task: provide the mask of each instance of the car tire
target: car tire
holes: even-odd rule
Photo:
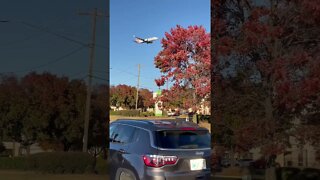
[[[127,169],[121,168],[120,167],[117,171],[115,180],[139,180],[133,172]]]

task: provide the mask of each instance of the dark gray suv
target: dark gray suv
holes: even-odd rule
[[[211,153],[210,142],[210,135],[207,129],[199,127],[198,125],[191,122],[187,122],[182,120],[118,120],[110,124],[110,152],[109,156],[110,170],[110,178],[117,180],[181,180],[210,179],[210,157]]]

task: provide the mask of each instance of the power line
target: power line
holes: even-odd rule
[[[30,71],[37,69],[53,64],[62,60],[78,52],[84,48],[86,47],[83,46],[81,47],[80,47],[64,55],[53,60],[47,62],[47,63],[31,68],[27,70],[23,70],[12,72],[1,72],[4,73],[18,73]]]
[[[97,79],[104,81],[109,82],[107,79],[97,76],[92,75],[92,78]]]
[[[34,25],[23,21],[19,22],[29,27],[45,32],[56,36],[69,41],[74,43],[79,44],[83,46],[90,46],[86,43],[84,43],[80,41],[76,40],[61,34],[51,31],[47,28],[35,26],[36,25]]]
[[[83,80],[87,78],[89,76],[87,75],[83,75],[85,76],[81,76],[80,78],[73,78],[71,79],[79,80]]]
[[[26,41],[33,39],[34,37],[37,38],[42,36],[38,34],[33,34],[35,35],[28,36],[20,40],[9,42],[8,42],[5,44],[1,44],[0,47],[4,47],[20,43]],[[65,20],[65,17],[63,16],[61,17],[55,18],[54,22],[56,23],[60,23],[59,24]],[[7,23],[11,21],[8,20],[6,21],[0,21],[1,22],[7,22]],[[14,21],[12,22],[17,22],[21,23],[21,21]],[[44,26],[43,28],[49,28],[48,26]]]
[[[19,44],[19,43],[27,41],[33,39],[33,37],[37,37],[38,38],[39,37],[38,34],[36,35],[34,35],[26,37],[20,40],[10,42],[4,43],[6,44],[1,44],[0,47],[2,48],[3,47],[7,47],[12,45]]]
[[[132,76],[137,77],[139,76],[135,74],[127,71],[118,69],[116,68],[111,68],[119,72],[123,72]],[[151,77],[143,76],[140,75],[140,78],[152,80],[156,80],[155,79]]]
[[[96,70],[92,71],[94,72],[102,74],[103,72],[103,74],[110,73],[109,71],[101,70]],[[110,67],[110,69],[111,69],[111,68]]]
[[[99,43],[95,43],[95,46],[103,49],[109,48],[107,47],[109,46],[105,45]],[[75,34],[73,32],[72,34],[67,32],[68,33],[64,32],[61,32],[60,30],[59,34],[62,35],[68,36],[71,37],[73,35]],[[58,33],[57,31],[56,33]],[[74,35],[73,37],[75,37]],[[79,37],[78,35],[77,37]]]
[[[119,72],[123,72],[130,75],[137,77],[138,75],[135,74],[127,71],[114,68],[111,69],[115,70]]]
[[[70,79],[73,79],[79,75],[82,75],[87,72],[83,71],[80,71],[80,72],[75,73],[69,76]],[[87,76],[86,74],[85,76]]]

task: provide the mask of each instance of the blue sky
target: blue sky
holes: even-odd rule
[[[161,49],[161,45],[160,41],[164,36],[165,32],[167,32],[178,25],[185,27],[192,25],[203,25],[209,33],[210,29],[210,0],[123,0],[111,0],[110,5],[110,83],[111,85],[124,84],[135,86],[137,85],[138,64],[141,64],[141,76],[140,80],[141,84],[141,88],[147,88],[153,91],[157,90],[157,87],[154,82],[154,79],[160,76],[159,69],[156,69],[154,65],[154,58]],[[158,37],[159,40],[151,44],[137,44],[133,42],[133,35],[135,35],[144,38],[154,36]]]
[[[21,76],[34,71],[41,73],[45,71],[62,76],[67,76],[73,79],[86,79],[89,61],[89,49],[78,44],[56,36],[44,31],[26,26],[20,22],[25,22],[54,33],[82,42],[86,44],[90,42],[92,33],[92,17],[78,16],[78,12],[89,12],[96,8],[102,13],[107,14],[107,0],[57,0],[53,1],[33,0],[28,1],[18,0],[2,0],[0,8],[0,21],[9,19],[10,23],[0,23],[0,74],[12,73]],[[160,39],[153,44],[137,44],[133,42],[133,35],[144,37],[155,36],[162,38],[166,32],[177,25],[187,26],[192,25],[203,25],[209,33],[210,21],[210,0],[110,0],[110,68],[110,85],[127,84],[133,86],[137,85],[138,64],[141,64],[141,87],[156,90],[154,79],[160,76],[159,70],[154,67],[154,58],[161,49]],[[107,83],[106,76],[108,72],[106,50],[108,46],[106,39],[107,27],[107,17],[97,19],[96,41],[97,45],[95,53],[94,71],[95,83]]]
[[[107,0],[56,0],[52,1],[34,0],[27,1],[23,0],[2,0],[0,8],[0,20],[7,20],[11,22],[7,23],[0,23],[0,73],[3,74],[10,72],[20,77],[32,71],[40,73],[46,71],[61,76],[67,76],[73,79],[85,79],[88,72],[89,56],[89,49],[71,41],[59,37],[39,29],[44,28],[49,31],[86,44],[90,43],[92,32],[92,17],[78,15],[79,12],[91,12],[94,8],[98,8],[99,12],[106,14],[107,10]],[[107,83],[106,78],[107,65],[106,48],[108,48],[106,39],[107,17],[97,19],[96,43],[98,44],[95,53],[95,57],[94,75],[101,79],[94,79],[94,83]],[[38,28],[28,27],[21,22],[31,24]]]

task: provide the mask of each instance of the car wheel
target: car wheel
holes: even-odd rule
[[[132,171],[128,170],[129,169],[119,168],[117,171],[116,176],[116,180],[138,180]]]

